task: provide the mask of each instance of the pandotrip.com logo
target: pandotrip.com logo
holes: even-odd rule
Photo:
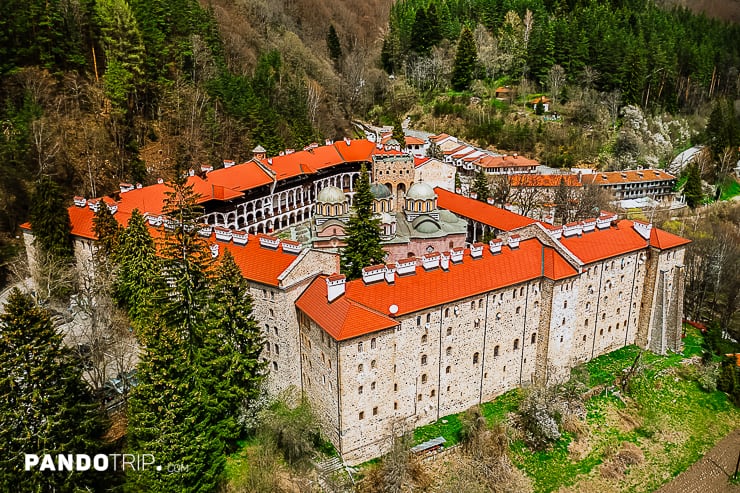
[[[93,455],[85,454],[24,454],[24,471],[52,472],[117,471],[137,471],[154,470],[159,472],[174,473],[187,472],[189,466],[180,464],[157,464],[154,454],[97,454]]]

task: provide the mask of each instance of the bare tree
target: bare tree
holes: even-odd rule
[[[515,187],[512,194],[512,201],[518,206],[520,215],[528,216],[539,209],[542,203],[544,196],[540,188],[531,186],[524,186],[520,187]]]
[[[308,114],[312,125],[315,126],[319,107],[324,97],[324,91],[321,85],[315,80],[308,78],[306,80],[306,102]]]
[[[561,92],[565,84],[566,76],[565,71],[562,66],[556,64],[551,67],[548,73],[548,87],[554,104],[558,101]]]
[[[494,204],[501,206],[508,202],[512,194],[509,176],[504,174],[500,174],[498,175],[494,175],[489,178],[489,186],[491,191],[491,195],[494,201]]]
[[[612,128],[616,128],[617,119],[619,115],[619,108],[621,104],[621,92],[618,88],[610,92],[601,94],[601,99],[604,105],[607,109],[609,113],[612,126]]]

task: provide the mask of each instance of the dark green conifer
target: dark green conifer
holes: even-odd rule
[[[477,194],[477,200],[484,202],[491,196],[490,186],[485,172],[480,168],[476,174],[474,182],[473,181],[472,191]]]
[[[340,41],[337,33],[333,25],[334,24],[330,24],[329,30],[327,36],[327,47],[330,58],[334,61],[336,66],[342,58],[342,50]]]
[[[47,310],[36,305],[30,296],[14,288],[0,316],[0,451],[0,490],[22,492],[57,491],[61,492],[93,491],[95,482],[103,482],[102,473],[88,472],[59,472],[23,471],[25,454],[59,454],[96,453],[101,450],[100,438],[104,428],[99,408],[81,374],[81,368],[69,349],[64,346],[62,334],[56,329]]]
[[[373,217],[372,205],[374,198],[370,190],[370,185],[367,171],[363,163],[360,172],[360,177],[356,186],[353,200],[352,211],[347,230],[347,244],[342,254],[342,272],[350,279],[362,277],[362,268],[372,265],[382,263],[385,257],[385,253],[381,246],[379,219]]]
[[[34,243],[39,249],[41,254],[48,255],[56,259],[73,261],[74,253],[71,231],[72,227],[67,208],[60,187],[48,176],[43,176],[37,184],[32,199],[30,211],[30,220],[34,238]]]
[[[461,33],[454,62],[453,72],[451,80],[452,88],[457,91],[463,91],[469,88],[475,77],[477,66],[477,51],[473,35],[469,28],[466,26]]]
[[[694,163],[689,165],[687,172],[687,180],[682,191],[688,206],[694,208],[702,203],[704,197],[702,189],[701,177],[698,166]]]

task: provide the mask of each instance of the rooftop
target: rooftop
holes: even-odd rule
[[[584,184],[592,183],[600,185],[605,184],[613,184],[637,182],[662,181],[675,179],[675,176],[669,174],[661,170],[655,169],[645,169],[643,170],[631,170],[608,172],[599,172],[591,174],[583,174],[582,179]]]
[[[535,220],[505,210],[474,199],[453,193],[438,187],[434,189],[438,197],[437,203],[440,208],[446,209],[456,214],[479,222],[503,231],[510,231],[516,229],[535,223]]]
[[[569,187],[579,187],[583,185],[579,180],[577,175],[571,174],[563,175],[554,174],[552,175],[517,174],[508,176],[511,186],[516,187],[558,187],[562,181]]]

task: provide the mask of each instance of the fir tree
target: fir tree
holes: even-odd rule
[[[62,334],[56,329],[47,310],[36,305],[30,296],[14,288],[0,317],[0,451],[0,491],[56,491],[65,492],[94,490],[94,483],[105,480],[102,474],[91,472],[57,472],[24,471],[24,453],[43,454],[88,453],[100,451],[99,439],[103,431],[102,417],[89,389],[81,377],[81,369],[70,350],[64,346]]]
[[[342,53],[341,44],[338,36],[333,24],[330,24],[329,30],[327,36],[327,47],[329,55],[335,64],[337,66],[342,57]]]
[[[128,311],[129,317],[135,324],[143,319],[145,315],[150,308],[156,294],[161,287],[160,263],[156,253],[154,242],[148,230],[145,219],[136,208],[130,217],[127,228],[122,231],[113,258],[118,267],[114,290],[116,301]]]
[[[452,88],[457,91],[463,91],[469,88],[475,77],[477,66],[477,52],[474,38],[472,33],[468,27],[465,27],[460,36],[456,53],[451,81]]]
[[[98,240],[97,244],[98,252],[106,257],[110,256],[116,251],[120,237],[122,228],[114,217],[109,207],[101,200],[93,218],[93,229]]]
[[[30,210],[30,220],[35,240],[34,244],[40,249],[40,253],[48,255],[57,259],[73,261],[74,253],[69,214],[60,189],[56,183],[52,181],[50,177],[45,176],[37,183]]]
[[[367,171],[363,163],[360,172],[360,178],[356,186],[353,200],[352,211],[347,230],[347,244],[342,254],[342,272],[350,279],[362,277],[362,268],[383,262],[385,254],[381,246],[379,219],[373,217],[372,205],[374,198],[370,190],[370,185]]]
[[[473,183],[472,190],[477,196],[477,200],[484,202],[487,202],[487,200],[491,195],[490,187],[487,176],[483,170],[479,168],[479,170],[476,174],[475,179]]]
[[[683,194],[689,207],[694,208],[701,203],[704,198],[702,188],[701,178],[698,166],[694,162],[687,168],[687,180],[683,189]]]

